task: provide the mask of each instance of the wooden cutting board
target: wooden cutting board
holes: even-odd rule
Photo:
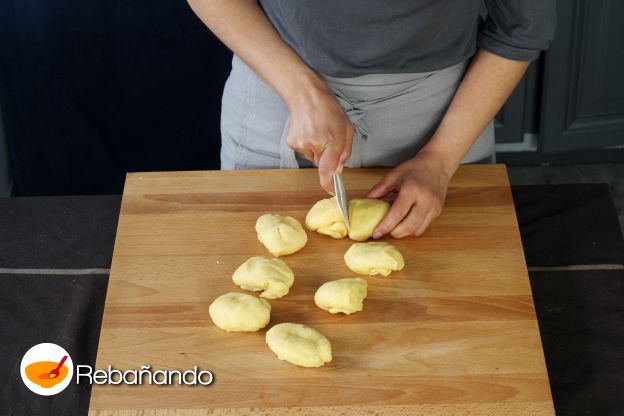
[[[93,386],[90,414],[245,415],[553,415],[554,411],[529,281],[505,166],[501,165],[463,165],[451,181],[444,213],[421,238],[389,239],[405,255],[405,269],[388,277],[367,277],[369,288],[363,311],[349,316],[333,315],[314,306],[313,295],[322,282],[355,275],[344,266],[343,255],[353,241],[337,240],[310,232],[307,246],[299,252],[283,258],[295,272],[295,282],[288,296],[272,301],[271,324],[294,322],[312,326],[328,337],[333,347],[333,362],[319,369],[300,368],[279,360],[264,343],[265,329],[255,333],[226,333],[213,325],[208,314],[209,303],[224,292],[239,290],[230,279],[235,269],[251,255],[270,255],[256,237],[254,227],[257,217],[264,213],[288,214],[303,222],[308,209],[326,194],[320,189],[316,170],[226,171],[129,174],[126,181],[98,351],[96,368],[137,369],[147,362],[155,369],[187,369],[196,366],[213,371],[216,380],[212,386]],[[386,170],[378,169],[350,169],[343,175],[350,198],[362,197]]]

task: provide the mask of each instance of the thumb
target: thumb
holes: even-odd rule
[[[339,147],[335,145],[328,146],[319,159],[318,168],[321,186],[329,193],[333,195],[334,191],[333,178],[332,176],[338,167],[340,158],[342,151]]]

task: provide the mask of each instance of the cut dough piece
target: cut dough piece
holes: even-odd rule
[[[259,296],[269,299],[274,299],[279,298],[287,294],[294,281],[294,274],[290,267],[283,261],[277,258],[270,259],[260,256],[256,256],[250,258],[240,265],[234,273],[232,277],[235,284],[246,290],[257,291],[263,291]]]
[[[346,237],[348,233],[346,225],[339,210],[335,197],[331,198],[323,199],[319,201],[311,208],[306,217],[305,223],[307,228],[312,231],[315,231],[321,234],[327,235],[337,239]]]
[[[349,314],[363,310],[363,301],[367,295],[367,281],[361,278],[345,278],[328,282],[319,287],[314,297],[315,302],[318,307],[322,309],[327,310],[332,314],[340,312],[345,314]]]
[[[253,296],[245,293],[234,292],[230,292],[220,296],[212,302],[209,308],[209,313],[211,318],[217,327],[227,331],[256,331],[264,327],[269,323],[271,307],[269,303],[264,299]]]
[[[263,243],[270,253],[276,256],[291,254],[296,252],[303,248],[307,242],[307,234],[299,222],[292,217],[273,214],[264,214],[258,218],[255,227],[259,240]]]
[[[320,367],[332,360],[331,345],[328,339],[317,331],[312,328],[300,324],[288,323],[281,323],[268,330],[266,334],[266,342],[270,349],[277,355],[280,360],[284,360],[293,364],[305,367]]]
[[[377,199],[354,199],[350,201],[348,211],[350,224],[349,237],[354,240],[359,241],[364,241],[372,237],[373,230],[382,220],[390,208],[390,203]]]
[[[341,215],[334,196],[334,198],[324,199],[319,201],[311,208],[306,217],[306,224],[307,228],[318,233],[328,235],[334,238],[343,238],[348,235],[351,239],[358,241],[364,241],[372,237],[372,233],[375,227],[379,224],[390,208],[390,204],[385,201],[377,199],[354,199],[350,201],[348,209],[349,220],[351,228],[348,231]]]
[[[402,255],[396,247],[384,242],[370,242],[368,243],[359,243],[353,244],[345,254],[344,257],[347,267],[354,272],[363,275],[375,275],[380,274],[387,277],[393,271],[398,271],[404,269],[404,260]]]

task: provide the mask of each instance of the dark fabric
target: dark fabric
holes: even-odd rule
[[[313,68],[322,74],[338,77],[350,77],[374,73],[391,73],[428,72],[449,67],[471,57],[478,46],[505,58],[516,60],[533,60],[552,42],[556,21],[555,0],[485,0],[487,15],[484,24],[480,26],[483,0],[393,0],[381,2],[373,0],[326,0],[304,1],[280,0],[259,0],[265,12],[284,40]]]
[[[534,60],[538,58],[540,50],[545,50],[553,39],[556,25],[556,0],[485,0],[487,15],[485,22],[478,35],[477,43],[479,47],[487,50],[497,55],[514,60]]]
[[[80,276],[58,275],[9,275],[0,273],[0,316],[2,320],[0,327],[0,414],[22,416],[87,415],[91,388],[88,384],[77,384],[73,382],[61,393],[48,397],[35,395],[23,384],[20,374],[20,365],[22,357],[30,347],[43,342],[50,342],[62,346],[72,358],[74,364],[94,365],[96,357],[108,279],[108,275],[88,275]]]
[[[624,270],[595,270],[591,271],[571,271],[529,272],[556,411],[559,416],[571,415],[620,416],[624,415],[624,318]]]
[[[556,410],[559,416],[594,415],[618,416],[624,414],[624,320],[624,270],[553,271],[530,271],[530,276]],[[34,344],[46,341],[54,342],[66,348],[75,362],[94,364],[108,276],[57,276],[0,274],[0,415],[87,415],[89,388],[73,384],[58,395],[46,398],[34,395],[23,386],[19,377],[19,363],[24,352]],[[613,226],[614,209],[608,187],[601,185],[512,186],[528,267],[538,267],[583,264],[621,264],[624,254],[619,228]],[[61,258],[66,255],[82,266],[106,267],[110,264],[120,198],[100,197],[75,198],[33,198],[0,200],[0,219],[11,218],[1,223],[0,258],[4,265],[40,267],[70,264]],[[41,252],[25,261],[19,260],[30,248]],[[591,244],[579,244],[579,238],[568,237],[582,234]],[[73,249],[84,245],[84,253],[77,255]]]
[[[220,131],[219,126],[222,89],[230,70],[231,54],[195,16],[186,1],[166,1],[148,0],[134,1],[114,0],[97,2],[76,0],[2,0],[0,6],[0,99],[17,193],[21,195],[121,194],[125,171],[219,169]]]
[[[119,196],[103,196],[98,198],[78,197],[50,197],[0,198],[0,268],[109,268],[110,264],[118,214],[121,200]]]
[[[522,236],[527,264],[534,267],[541,266],[557,266],[581,264],[624,264],[624,243],[621,238],[615,238],[619,233],[619,223],[616,210],[607,184],[577,184],[579,185],[513,186],[515,203]]]
[[[44,342],[56,343],[68,351],[74,363],[94,365],[96,356],[108,278],[108,274],[90,275],[9,274],[0,272],[0,415],[87,415],[91,386],[72,383],[63,392],[51,397],[37,396],[25,387],[20,378],[20,359],[31,346]],[[80,197],[0,198],[0,268],[53,268],[57,269],[98,268],[110,268],[121,197]]]
[[[624,245],[612,197],[607,184],[587,184],[579,185],[517,186],[512,188],[535,303],[556,412],[560,416],[575,415],[624,416],[624,311],[624,270],[573,270],[531,271],[531,268],[583,265],[624,266]]]

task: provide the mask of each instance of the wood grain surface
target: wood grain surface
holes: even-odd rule
[[[299,252],[283,258],[295,272],[295,282],[288,296],[272,301],[271,324],[257,333],[225,333],[213,325],[208,314],[209,303],[224,292],[240,290],[231,280],[232,273],[248,256],[269,254],[256,237],[253,224],[262,213],[289,214],[302,222],[313,203],[327,195],[320,189],[316,170],[225,171],[128,174],[124,192],[98,352],[96,368],[137,369],[147,362],[155,369],[187,369],[196,365],[214,372],[216,381],[210,386],[94,386],[89,410],[92,415],[419,415],[554,415],[553,404],[515,212],[504,165],[463,165],[451,181],[444,213],[421,238],[385,239],[398,247],[405,257],[406,268],[387,277],[367,277],[369,288],[363,311],[349,316],[333,315],[316,307],[312,298],[317,288],[326,281],[355,275],[344,266],[343,254],[354,241],[337,240],[308,231],[308,245]],[[311,325],[331,340],[334,361],[319,369],[300,368],[277,359],[264,342],[265,329],[282,321]],[[362,197],[386,170],[382,169],[346,169],[344,176],[349,198]]]

